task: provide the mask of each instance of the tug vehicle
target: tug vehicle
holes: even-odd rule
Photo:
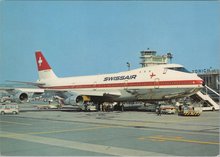
[[[183,116],[200,116],[202,112],[202,107],[197,107],[184,105],[180,105],[178,109],[178,115]]]

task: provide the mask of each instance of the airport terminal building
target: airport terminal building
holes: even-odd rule
[[[220,93],[220,69],[214,69],[211,68],[207,69],[199,69],[191,71],[198,74],[197,75],[203,79],[205,84],[209,87],[216,91],[218,93]],[[211,93],[213,92],[207,91],[206,91],[214,100],[219,101],[219,97],[215,94]]]
[[[220,89],[220,82],[219,84],[220,76],[220,69],[214,69],[211,68],[207,69],[200,69],[194,70],[191,72],[197,73],[199,77],[200,77],[204,80],[205,84],[213,89],[217,92],[219,93]]]

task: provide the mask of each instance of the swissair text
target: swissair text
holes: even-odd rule
[[[110,81],[123,80],[127,80],[136,79],[137,75],[129,75],[125,76],[119,76],[109,77],[105,77],[103,81]]]

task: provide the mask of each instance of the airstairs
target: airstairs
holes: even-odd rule
[[[196,93],[196,94],[192,96],[193,98],[198,100],[203,101],[209,105],[212,109],[213,110],[219,110],[220,107],[219,104],[214,101],[213,100],[207,93],[207,90],[209,90],[215,94],[219,97],[220,97],[220,94],[215,91],[209,87],[205,85],[206,93],[204,93],[200,91]]]

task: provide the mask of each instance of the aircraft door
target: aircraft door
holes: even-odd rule
[[[154,88],[157,89],[159,88],[159,78],[155,78],[154,81]]]
[[[124,80],[124,89],[126,90],[128,87],[128,80]]]

